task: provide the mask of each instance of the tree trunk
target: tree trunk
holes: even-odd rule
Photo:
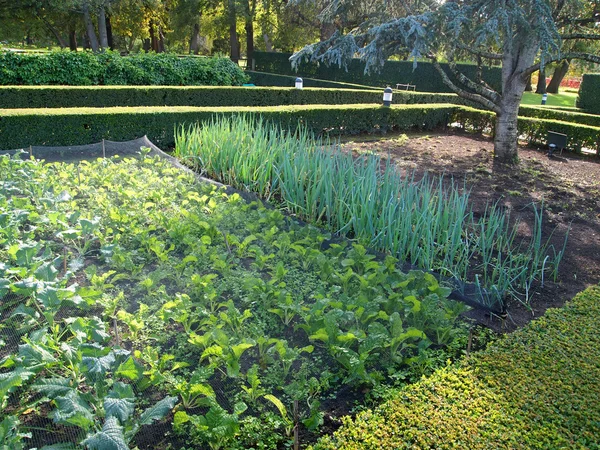
[[[89,6],[89,1],[84,1],[82,6],[85,25],[86,27],[86,33],[89,40],[90,46],[93,52],[98,52],[99,48],[98,38],[97,38],[93,23],[91,18]]]
[[[273,47],[269,37],[267,33],[264,33],[263,35],[263,39],[265,43],[266,51],[269,52],[273,52]]]
[[[546,85],[545,72],[545,68],[539,70],[538,75],[538,80],[537,87],[535,93],[539,94],[543,94],[546,93]]]
[[[143,40],[143,49],[146,53],[152,50],[151,42],[151,39],[147,38]],[[132,46],[133,48],[133,45]]]
[[[103,50],[108,48],[108,39],[106,21],[106,15],[105,10],[103,6],[101,6],[98,12],[97,20],[98,26],[98,32],[100,48]]]
[[[246,19],[246,23],[245,26],[247,46],[246,56],[249,62],[253,58],[254,48],[254,34],[253,19]]]
[[[38,16],[51,33],[53,34],[57,41],[61,49],[63,49],[67,46],[65,42],[56,28],[49,22],[43,18],[42,18]]]
[[[321,42],[326,40],[330,38],[336,30],[336,27],[334,23],[321,23],[320,30],[320,40]]]
[[[230,46],[230,56],[231,60],[237,63],[239,59],[239,44],[236,30],[237,18],[235,6],[235,0],[228,0],[228,20],[229,24]]]
[[[200,28],[199,23],[195,23],[193,27],[192,35],[190,41],[190,53],[195,55],[199,55],[200,37]]]
[[[165,37],[163,32],[162,27],[158,26],[158,33],[157,52],[160,53],[164,53],[165,51]]]
[[[531,81],[532,77],[530,73],[526,82],[525,89],[526,92],[532,92],[533,88],[532,87]]]
[[[153,51],[158,54],[158,40],[156,36],[155,29],[153,21],[150,21],[149,26],[150,44],[152,52]]]
[[[520,103],[527,83],[527,76],[520,75],[533,64],[536,55],[539,48],[539,42],[527,36],[521,36],[513,41],[513,45],[509,52],[505,50],[502,61],[502,93],[500,99],[496,103],[496,118],[494,134],[494,161],[509,164],[516,164],[518,160],[518,115]]]
[[[112,28],[111,18],[109,14],[106,14],[106,24],[107,38],[108,46],[110,50],[114,50],[115,49],[114,44],[114,38]]]
[[[69,47],[71,51],[75,51],[76,52],[78,50],[77,45],[76,29],[72,28],[69,31]]]
[[[247,8],[246,13],[245,22],[246,42],[247,46],[246,53],[247,60],[250,61],[252,60],[254,51],[254,22],[253,24],[256,8],[256,0],[247,0],[246,7]]]
[[[548,93],[558,94],[560,85],[562,81],[566,75],[569,69],[570,60],[565,60],[555,68],[552,78],[548,85],[547,90]]]

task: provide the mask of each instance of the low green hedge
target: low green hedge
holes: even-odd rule
[[[596,114],[600,114],[600,74],[583,74],[582,80],[579,91],[579,95],[576,102],[576,106],[589,113]]]
[[[306,77],[340,82],[357,83],[382,88],[386,86],[395,87],[397,83],[403,83],[416,85],[416,90],[424,92],[451,92],[449,88],[444,84],[441,77],[431,62],[420,61],[415,69],[412,60],[402,61],[386,61],[379,72],[365,73],[365,63],[358,59],[353,59],[348,65],[348,71],[338,66],[303,62],[299,65],[297,72],[293,69],[289,60],[291,54],[287,53],[265,52],[255,52],[254,55],[256,71],[285,75]],[[501,67],[484,67],[483,74],[485,81],[497,90],[501,92]],[[468,77],[474,79],[477,74],[477,67],[473,64],[458,64],[458,68]],[[455,80],[446,64],[442,64],[451,79]]]
[[[568,148],[578,151],[583,147],[595,149],[600,149],[600,127],[585,125],[557,120],[553,120],[527,117],[518,117],[518,129],[520,136],[524,137],[530,144],[541,145],[546,145],[548,132],[552,131],[568,135]],[[462,125],[466,130],[476,132],[488,132],[493,134],[495,121],[495,113],[467,107],[456,108],[453,121]]]
[[[168,86],[19,86],[1,86],[0,91],[0,107],[8,109],[13,108],[105,107],[122,106],[266,106],[289,105],[320,104],[334,105],[339,104],[351,104],[382,103],[382,92],[373,90],[318,88],[306,88],[302,89],[274,87],[252,87],[212,86],[190,87]],[[460,101],[459,97],[453,94],[420,93],[399,91],[394,94],[393,100],[394,104],[456,103]]]
[[[400,105],[389,108],[372,104],[368,105],[325,105],[262,107],[140,107],[37,109],[24,109],[0,110],[0,149],[11,149],[39,145],[63,146],[94,143],[104,139],[119,141],[134,139],[145,134],[160,147],[172,146],[174,142],[174,128],[179,124],[207,121],[219,114],[249,114],[259,116],[292,129],[302,125],[317,133],[350,134],[381,132],[389,130],[432,129],[446,126],[457,106],[448,104],[412,105]]]
[[[40,54],[6,52],[0,54],[0,85],[211,85],[218,86],[241,85],[248,79],[239,66],[227,58],[181,57],[171,54],[142,53],[129,56],[122,56],[117,52],[108,51],[103,53],[58,51]]]
[[[561,121],[593,126],[600,127],[600,115],[588,114],[585,113],[580,110],[566,110],[550,109],[542,107],[528,106],[521,106],[519,110],[519,116],[524,117],[530,117]]]
[[[600,336],[597,329],[600,312],[600,287],[592,287],[578,295],[563,308],[548,310],[545,315],[523,329],[503,338],[483,352],[443,370],[403,390],[392,400],[373,411],[362,412],[353,420],[346,417],[343,427],[331,437],[326,437],[314,446],[314,450],[437,449],[596,449],[600,448]]]
[[[297,76],[289,75],[282,75],[271,73],[247,70],[245,72],[249,78],[249,82],[258,86],[294,87]],[[303,86],[307,87],[324,88],[358,89],[371,90],[376,89],[372,86],[363,85],[359,84],[340,82],[303,77]]]

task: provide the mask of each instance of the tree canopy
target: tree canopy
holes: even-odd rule
[[[304,59],[343,66],[355,55],[365,60],[365,71],[378,70],[390,56],[398,55],[413,58],[415,67],[422,58],[432,62],[447,86],[462,97],[496,113],[495,140],[495,155],[500,161],[511,162],[517,161],[517,117],[519,104],[530,75],[551,62],[565,60],[580,59],[600,64],[600,57],[574,46],[572,42],[593,42],[600,39],[600,6],[597,1],[567,0],[477,0],[473,1],[418,2],[410,3],[400,2],[408,15],[394,15],[393,5],[376,3],[368,7],[363,21],[346,34],[337,31],[327,40],[306,46],[292,57],[292,63],[297,64]],[[469,78],[457,70],[456,61],[466,57],[471,58],[480,66],[497,64],[502,66],[502,90],[498,92],[485,83],[481,77]],[[343,15],[359,0],[333,0],[323,9],[322,15],[327,21]],[[449,63],[447,71],[438,63],[444,59]]]

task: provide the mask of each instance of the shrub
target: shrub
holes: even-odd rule
[[[254,52],[255,70],[283,75],[304,76],[324,80],[329,80],[356,83],[379,87],[391,86],[395,87],[397,83],[406,83],[416,85],[418,90],[424,92],[450,92],[449,88],[443,83],[441,78],[431,63],[427,62],[419,62],[415,70],[412,61],[387,61],[379,73],[373,73],[365,74],[364,63],[357,59],[352,60],[348,66],[348,70],[334,66],[327,66],[323,64],[307,63],[301,63],[297,73],[292,69],[289,58],[292,54],[265,52]],[[484,68],[483,75],[485,81],[497,90],[501,91],[501,69],[497,67]],[[475,78],[477,69],[475,65],[469,64],[459,64],[458,68],[468,77]]]
[[[300,90],[293,88],[261,87],[204,86],[200,87],[162,86],[93,86],[87,87],[55,86],[11,86],[0,88],[0,105],[5,108],[93,107],[134,106],[263,106],[321,104],[333,105],[340,104],[364,104],[369,103],[382,104],[382,92],[373,90],[307,88]],[[458,96],[451,94],[437,94],[406,92],[401,91],[394,94],[394,104],[454,103],[459,101]]]
[[[362,412],[355,419],[345,418],[343,427],[332,436],[323,439],[312,449],[321,450],[438,448],[501,449],[527,449],[560,448],[579,449],[598,448],[600,443],[600,385],[596,382],[600,375],[600,348],[597,330],[597,318],[600,313],[600,287],[592,287],[578,295],[562,309],[548,310],[545,316],[533,322],[522,330],[506,336],[480,354],[449,367],[400,392],[396,398],[373,411]]]
[[[189,124],[209,120],[218,115],[244,114],[261,116],[286,128],[294,129],[301,125],[316,133],[349,134],[384,132],[389,130],[432,129],[446,126],[456,106],[445,104],[431,105],[402,105],[389,108],[376,105],[342,105],[336,106],[322,105],[267,107],[232,107],[210,108],[191,107],[87,108],[0,110],[0,149],[22,148],[31,145],[51,145],[62,146],[94,143],[104,139],[119,141],[132,139],[146,135],[158,145],[165,147],[172,146],[174,142],[174,130],[176,125],[185,123]]]
[[[0,84],[7,85],[218,85],[240,85],[248,79],[238,66],[226,58],[210,58],[188,57],[181,58],[171,54],[142,53],[129,56],[122,56],[116,52],[107,52],[99,54],[84,52],[57,51],[43,54],[18,54],[10,52],[0,54]]]
[[[577,99],[576,105],[587,112],[595,114],[600,114],[600,74],[584,74],[582,80],[579,91],[579,95]]]

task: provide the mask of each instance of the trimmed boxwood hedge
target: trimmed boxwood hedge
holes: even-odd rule
[[[354,59],[349,63],[347,72],[344,68],[313,63],[301,63],[297,72],[292,69],[289,58],[292,54],[269,52],[255,52],[254,55],[256,71],[286,75],[307,77],[324,80],[355,83],[382,88],[386,86],[395,87],[397,83],[413,84],[417,86],[417,90],[423,92],[450,92],[449,88],[445,85],[436,70],[430,62],[419,62],[415,70],[413,61],[387,61],[379,73],[364,74],[364,63],[358,59]],[[498,66],[483,69],[483,77],[485,81],[497,90],[501,91],[501,70]],[[459,69],[470,78],[476,78],[477,67],[472,64],[458,64]]]
[[[274,87],[253,87],[209,86],[195,87],[161,86],[11,86],[0,88],[0,108],[104,107],[123,106],[263,106],[321,104],[351,104],[382,103],[382,92],[373,90],[309,88],[302,89]],[[450,94],[434,94],[428,93],[396,92],[393,99],[395,104],[430,103],[454,103],[459,101],[458,95]]]
[[[600,334],[597,327],[600,314],[600,287],[595,286],[579,294],[563,308],[548,310],[545,315],[521,330],[500,339],[485,351],[446,368],[401,391],[395,398],[375,410],[361,413],[354,419],[346,418],[343,427],[331,437],[326,437],[314,446],[313,450],[439,449],[600,449]]]
[[[403,130],[416,129],[433,129],[446,126],[457,106],[448,104],[410,105],[400,105],[388,108],[371,104],[367,105],[324,105],[261,107],[140,107],[37,109],[24,109],[0,110],[0,148],[5,150],[26,147],[30,145],[46,145],[63,146],[94,143],[104,139],[119,141],[134,139],[146,134],[157,145],[165,147],[174,145],[174,127],[184,123],[190,124],[209,120],[220,114],[238,114],[259,115],[284,127],[293,129],[301,125],[316,133],[351,134],[381,132],[393,129]]]
[[[585,113],[580,110],[566,110],[550,109],[542,107],[532,106],[521,106],[519,110],[519,116],[526,117],[531,117],[562,121],[563,122],[569,122],[593,126],[600,127],[600,115],[588,114]]]
[[[576,102],[576,106],[590,113],[596,114],[600,114],[600,74],[583,74],[582,81],[579,90],[579,95]]]
[[[102,53],[57,51],[42,54],[8,52],[0,53],[0,85],[7,85],[205,85],[220,86],[241,85],[248,79],[239,66],[226,57],[179,57],[173,54],[141,53],[123,57],[117,52],[106,51]]]
[[[578,151],[583,147],[599,150],[600,148],[600,127],[596,127],[592,126],[557,120],[553,120],[527,117],[518,117],[518,129],[520,136],[524,137],[531,144],[546,145],[548,132],[552,131],[566,134],[568,137],[568,148]],[[460,107],[455,110],[453,121],[460,124],[469,131],[479,132],[488,132],[493,134],[495,121],[495,113],[476,109],[468,107]]]

